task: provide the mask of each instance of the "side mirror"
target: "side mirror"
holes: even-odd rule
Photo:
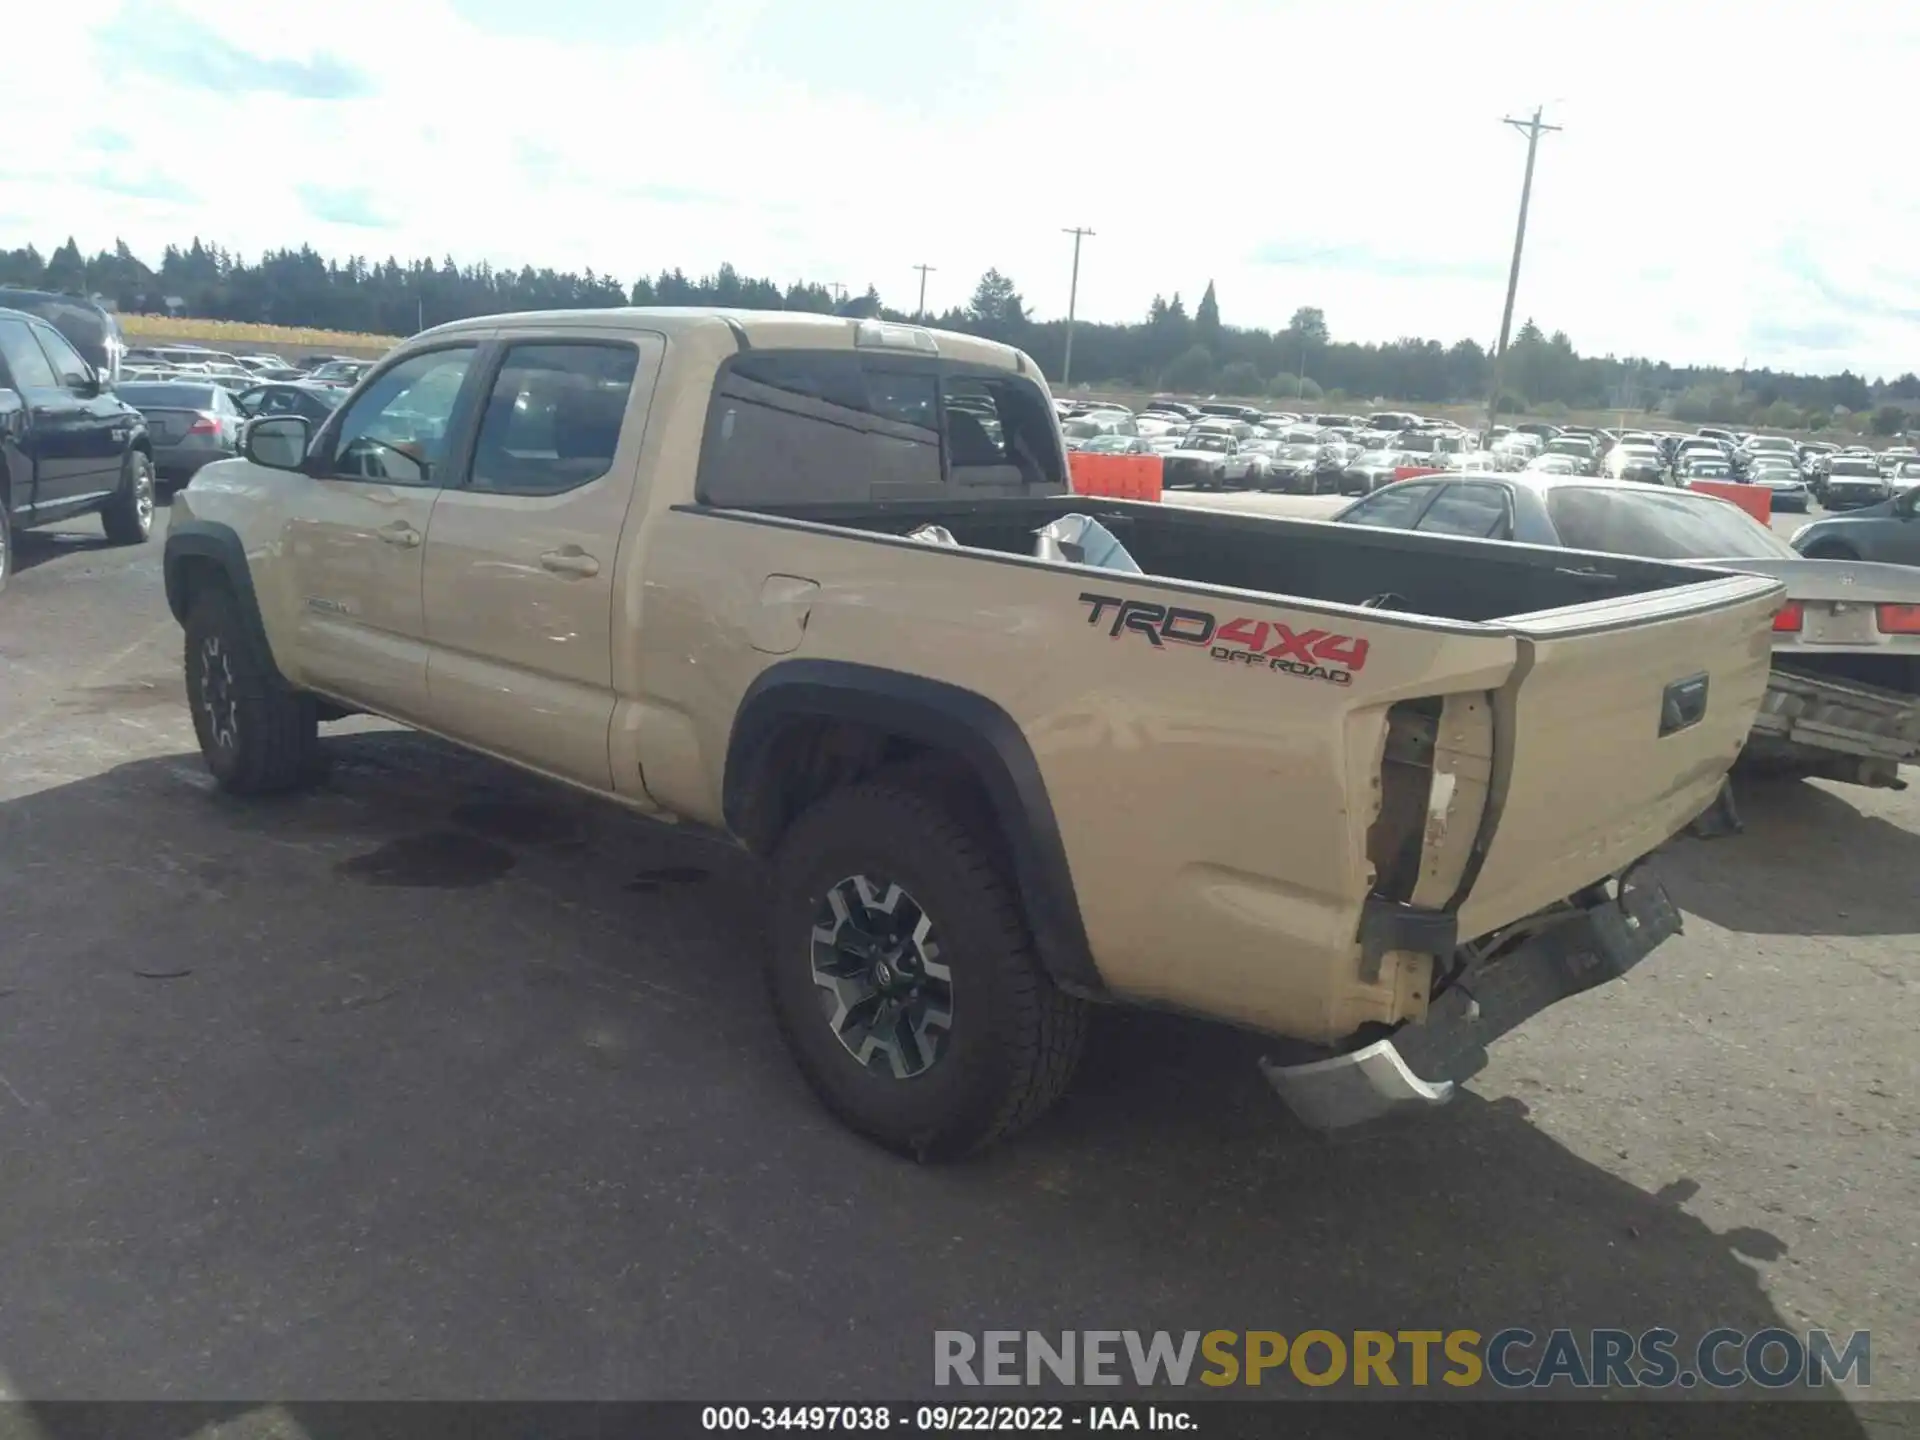
[[[73,393],[81,398],[90,399],[100,395],[104,387],[100,375],[89,366],[77,375],[62,376],[65,386]]]
[[[243,441],[243,453],[250,462],[269,468],[297,471],[305,459],[311,436],[311,423],[302,415],[259,417],[247,423]]]

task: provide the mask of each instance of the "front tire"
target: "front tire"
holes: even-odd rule
[[[103,527],[109,541],[117,546],[143,543],[150,539],[156,502],[154,472],[150,460],[142,451],[129,451],[123,462],[120,487],[101,512]]]
[[[821,1102],[851,1129],[892,1150],[924,1160],[951,1158],[981,1149],[1036,1120],[1066,1090],[1084,1045],[1087,1004],[1056,989],[1035,955],[1013,884],[995,850],[930,794],[881,778],[833,792],[794,822],[776,856],[766,977],[778,1026],[803,1075]]]
[[[324,754],[319,747],[317,702],[287,686],[244,619],[236,599],[224,588],[208,588],[195,599],[185,625],[185,678],[190,710],[203,757],[220,788],[237,795],[259,795],[299,789],[315,783],[324,775]]]

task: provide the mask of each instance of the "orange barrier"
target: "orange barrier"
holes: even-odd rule
[[[1069,451],[1068,456],[1073,492],[1081,495],[1157,502],[1161,499],[1163,487],[1163,462],[1160,456],[1125,455]]]
[[[1761,486],[1700,480],[1688,483],[1691,490],[1711,495],[1735,504],[1763,526],[1771,526],[1771,491]]]
[[[1394,477],[1395,482],[1415,477],[1445,473],[1441,468],[1434,467],[1404,466],[1395,468]]]

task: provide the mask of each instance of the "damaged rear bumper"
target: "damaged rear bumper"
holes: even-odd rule
[[[1281,1066],[1262,1059],[1261,1068],[1280,1097],[1304,1123],[1322,1130],[1345,1128],[1399,1112],[1427,1110],[1447,1102],[1455,1086],[1485,1066],[1485,1046],[1553,1004],[1621,976],[1660,944],[1681,931],[1681,916],[1659,885],[1628,873],[1616,896],[1551,917],[1550,925],[1507,952],[1476,964],[1435,999],[1423,1023],[1403,1027],[1395,1036],[1345,1054],[1300,1065]]]
[[[1832,780],[1875,787],[1900,788],[1899,765],[1920,763],[1920,701],[1911,695],[1873,685],[1800,673],[1776,664],[1747,746],[1746,761],[1783,766]]]

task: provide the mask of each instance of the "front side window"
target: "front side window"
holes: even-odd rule
[[[87,383],[90,367],[75,349],[51,326],[32,326],[33,333],[58,377],[59,386],[75,390]]]
[[[475,354],[472,346],[418,353],[387,370],[356,400],[341,420],[327,474],[337,478],[375,480],[404,485],[439,484],[439,468],[444,464],[455,407]]]
[[[60,388],[60,382],[51,363],[35,340],[32,330],[24,321],[0,319],[0,356],[4,358],[15,386],[22,390],[47,390]]]
[[[507,351],[484,412],[472,466],[471,488],[498,493],[554,494],[575,488],[607,473],[612,464],[638,364],[638,352],[630,344],[539,343],[514,345]]]

